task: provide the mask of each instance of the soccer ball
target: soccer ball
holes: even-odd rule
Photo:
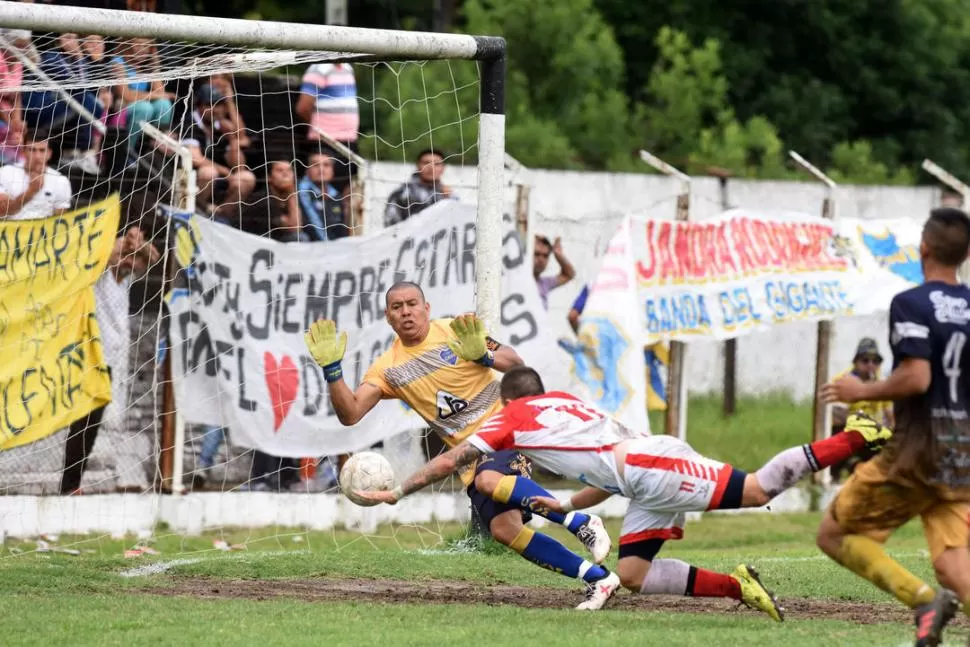
[[[378,453],[372,452],[360,452],[351,456],[341,469],[339,477],[339,485],[344,495],[354,503],[361,506],[374,506],[375,502],[363,500],[353,494],[355,490],[375,491],[390,490],[394,484],[394,472],[388,460]]]

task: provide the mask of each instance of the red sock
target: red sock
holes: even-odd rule
[[[741,600],[741,590],[740,583],[734,577],[692,566],[688,578],[688,584],[686,594],[693,597],[727,597],[737,600]]]
[[[835,435],[829,438],[811,443],[807,448],[814,457],[816,465],[812,468],[817,471],[843,461],[854,455],[863,449],[866,443],[861,434],[856,431],[847,431]]]

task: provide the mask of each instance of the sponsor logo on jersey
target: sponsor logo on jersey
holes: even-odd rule
[[[438,390],[436,398],[438,419],[445,420],[467,409],[468,405],[467,401],[443,390]]]
[[[936,290],[929,293],[929,298],[934,307],[934,313],[937,320],[942,323],[967,324],[970,319],[970,312],[968,312],[968,305],[966,299],[962,297],[952,297],[943,293],[942,291]]]

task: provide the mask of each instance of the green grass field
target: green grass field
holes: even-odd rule
[[[725,601],[619,595],[604,612],[583,614],[570,609],[582,599],[575,581],[538,569],[496,544],[467,551],[459,525],[383,528],[373,537],[349,531],[310,533],[290,528],[235,530],[199,537],[176,537],[160,527],[152,544],[161,555],[126,560],[122,555],[137,539],[59,537],[56,544],[81,550],[80,556],[36,552],[34,543],[8,539],[0,553],[0,595],[5,615],[0,645],[176,645],[183,647],[219,645],[409,645],[494,644],[575,646],[601,645],[644,645],[859,646],[912,644],[909,614],[877,589],[826,560],[813,545],[819,513],[780,515],[710,515],[688,526],[685,540],[666,544],[661,556],[682,558],[698,566],[726,571],[743,562],[756,565],[789,611],[783,625]],[[806,440],[808,407],[779,398],[740,402],[741,415],[726,423],[721,421],[716,400],[691,401],[690,441],[704,452],[751,470],[780,449]],[[890,540],[889,551],[924,578],[932,577],[919,528],[910,524]],[[949,632],[947,645],[965,645],[969,626],[961,620]],[[241,552],[225,552],[212,549],[215,538],[246,546]],[[132,568],[161,565],[157,572],[129,576]],[[551,532],[572,547],[576,541],[556,528]],[[611,536],[618,536],[619,520],[611,520]]]

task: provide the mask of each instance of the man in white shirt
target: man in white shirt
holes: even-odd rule
[[[43,218],[62,213],[70,208],[72,199],[72,189],[68,178],[56,170],[47,166],[51,156],[51,152],[47,139],[37,136],[29,136],[23,147],[24,162],[0,167],[0,218],[19,220]]]

